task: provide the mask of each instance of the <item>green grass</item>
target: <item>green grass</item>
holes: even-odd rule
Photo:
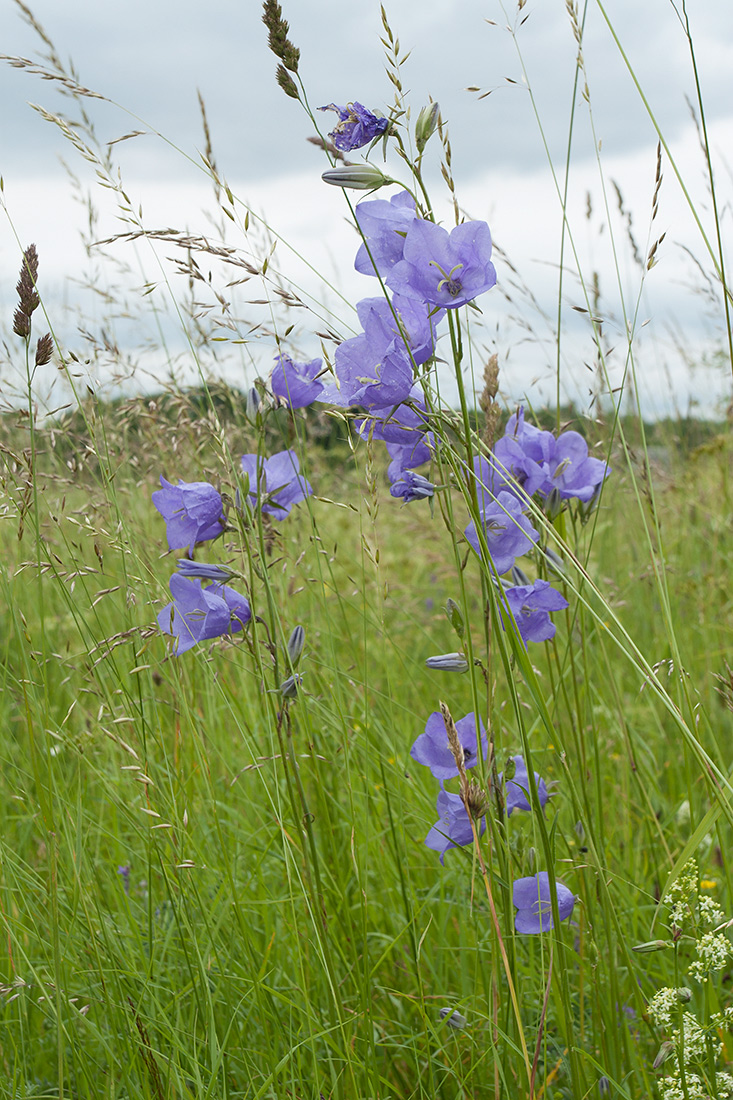
[[[731,1096],[721,1072],[733,1049],[727,1028],[733,948],[707,982],[696,981],[688,968],[703,952],[704,908],[694,898],[675,925],[669,911],[691,858],[695,891],[723,908],[718,935],[733,912],[731,884],[733,680],[730,670],[731,460],[728,422],[645,422],[643,409],[610,390],[592,280],[578,273],[588,306],[599,420],[586,420],[575,408],[535,410],[546,428],[572,419],[613,470],[587,523],[574,508],[550,517],[532,502],[531,520],[565,565],[558,578],[539,554],[521,564],[566,594],[554,641],[525,649],[513,629],[502,630],[492,569],[469,550],[462,533],[478,505],[462,471],[506,414],[483,380],[486,329],[454,312],[442,350],[456,376],[461,409],[443,407],[428,370],[421,373],[439,447],[432,465],[435,500],[401,507],[388,493],[382,444],[359,442],[341,414],[249,410],[242,395],[206,382],[203,366],[220,330],[187,324],[195,302],[173,298],[201,373],[199,388],[107,403],[75,393],[73,360],[56,348],[75,406],[61,421],[39,419],[32,362],[35,336],[17,343],[27,376],[27,408],[0,419],[0,1021],[0,1086],[7,1097],[136,1100],[391,1100],[648,1098]],[[177,659],[156,623],[174,566],[152,498],[161,475],[217,485],[229,503],[232,529],[197,557],[231,564],[255,614],[246,632],[200,644]],[[436,817],[437,783],[410,755],[411,745],[443,701],[456,719],[475,710],[489,726],[494,757],[474,770],[488,798],[485,834],[440,859],[423,842]],[[236,511],[241,454],[295,448],[316,492],[280,524]],[[512,882],[542,870],[577,896],[572,920],[536,936],[515,933]],[[504,817],[495,774],[517,753],[553,787],[548,807]],[[122,215],[134,226],[133,208],[85,112],[79,87],[75,145],[119,193]],[[250,266],[272,301],[272,343],[290,334],[287,285],[260,263]],[[293,671],[286,642],[298,623],[307,631],[300,692],[287,702],[278,688]],[[241,242],[267,232],[223,186],[216,193]],[[424,659],[462,648],[471,660],[467,675],[430,672]],[[727,292],[717,209],[714,231],[702,239],[723,298]],[[663,987],[689,988],[664,1024],[646,1009]],[[620,315],[628,319],[627,382],[634,379],[637,302],[622,299]],[[384,18],[396,108],[405,106],[395,42]],[[404,169],[422,189],[421,165],[404,130]],[[432,142],[452,186],[447,131]],[[703,1053],[690,1054],[692,1018],[707,1032]],[[653,1065],[664,1041],[676,1047],[673,1060]],[[558,364],[565,303],[558,294]],[[574,251],[569,219],[562,262]],[[571,27],[583,39],[578,12],[570,5]],[[142,317],[146,297],[124,308]],[[51,50],[51,76],[64,76]]]

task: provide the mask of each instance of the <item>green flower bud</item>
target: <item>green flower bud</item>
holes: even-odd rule
[[[415,127],[415,139],[418,152],[422,153],[429,139],[437,128],[440,117],[440,110],[438,102],[434,102],[422,108],[418,116]]]
[[[465,632],[465,627],[460,607],[453,599],[448,598],[445,609],[448,619],[459,638],[463,639]]]
[[[382,173],[379,169],[370,164],[363,164],[359,165],[350,165],[328,170],[322,174],[322,180],[330,185],[357,190],[375,190],[394,181]]]
[[[631,950],[632,950],[638,953],[649,953],[667,949],[673,946],[671,942],[660,940],[653,940],[632,946]]]

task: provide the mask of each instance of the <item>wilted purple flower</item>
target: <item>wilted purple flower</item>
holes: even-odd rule
[[[436,486],[423,476],[407,469],[402,471],[400,477],[390,485],[390,494],[396,498],[402,498],[404,503],[431,498],[434,494]]]
[[[494,569],[497,574],[503,574],[512,567],[516,558],[526,553],[539,538],[539,534],[524,515],[524,504],[508,492],[500,491],[495,501],[491,501],[481,510],[481,521],[488,549]],[[465,538],[480,556],[481,548],[475,523],[472,521],[465,530]]]
[[[271,386],[273,394],[280,398],[292,409],[306,407],[319,398],[324,389],[324,385],[317,377],[323,369],[322,359],[318,359],[305,363],[294,362],[288,355],[281,354],[277,356],[271,379]]]
[[[197,643],[241,630],[252,617],[248,601],[238,593],[223,585],[213,584],[203,588],[200,580],[194,580],[175,574],[170,578],[169,586],[173,600],[157,616],[158,625],[163,632],[173,635],[176,639],[174,654],[179,656]]]
[[[360,148],[370,143],[374,138],[382,135],[388,127],[388,119],[374,114],[356,101],[345,106],[339,106],[333,103],[318,109],[322,111],[332,110],[339,114],[339,121],[333,130],[327,135],[338,149],[346,152]]]
[[[556,438],[552,432],[541,430],[525,422],[524,409],[520,408],[507,422],[504,436],[496,442],[494,452],[497,462],[519,482],[530,497],[536,492],[547,498],[554,492],[561,500],[575,497],[585,503],[591,500],[610,470],[605,462],[588,456],[588,448],[585,439],[578,432],[566,431]]]
[[[269,514],[279,521],[288,515],[293,504],[301,501],[312,494],[313,490],[309,482],[299,474],[299,459],[293,450],[286,450],[277,453],[269,458],[263,458],[255,454],[250,454],[242,456],[242,470],[249,479],[249,498],[253,507],[260,505],[263,513]]]
[[[418,736],[411,749],[410,755],[418,762],[428,767],[435,778],[442,781],[459,776],[459,771],[448,743],[445,724],[441,712],[433,712],[428,719],[423,733]],[[454,724],[464,752],[464,763],[466,768],[470,768],[478,764],[478,745],[477,722],[475,713],[471,712]],[[488,750],[488,737],[483,723],[479,717],[478,724],[481,736],[482,756],[485,760]]]
[[[507,816],[511,815],[514,810],[532,811],[529,799],[530,788],[527,767],[523,756],[518,755],[511,758],[515,766],[514,776],[506,781],[506,806]],[[534,775],[540,805],[543,809],[550,797],[544,780],[536,771]],[[502,780],[502,772],[498,778]]]
[[[228,567],[217,564],[206,563],[186,558],[179,558],[176,564],[180,575],[192,579],[208,580],[223,584],[228,582],[234,577],[234,571]]]
[[[221,535],[225,524],[221,494],[208,482],[188,483],[180,480],[177,487],[161,476],[160,480],[162,488],[153,492],[152,499],[156,508],[166,521],[166,531],[169,549],[187,549],[191,554],[197,542],[213,539]]]
[[[443,864],[445,852],[451,848],[470,844],[473,839],[472,825],[460,795],[447,792],[442,787],[437,799],[437,810],[439,819],[429,832],[425,841],[426,846],[441,853],[440,860]],[[486,824],[485,819],[481,817],[478,827],[479,836],[485,831]]]
[[[508,603],[517,625],[521,637],[525,644],[529,641],[540,642],[553,638],[556,631],[555,624],[550,620],[549,613],[569,607],[568,601],[545,580],[538,579],[531,585],[514,586],[505,590],[503,594]]]
[[[408,227],[403,250],[403,257],[388,273],[385,281],[397,293],[449,309],[464,305],[496,284],[496,272],[490,261],[492,243],[488,225],[482,221],[470,221],[457,226],[450,232],[432,222],[418,218]]]
[[[409,227],[416,218],[415,201],[408,191],[402,191],[388,200],[379,199],[360,202],[355,209],[356,221],[366,241],[359,248],[355,262],[355,269],[363,274],[374,275],[378,273],[384,277],[391,268],[402,259],[405,236]]]
[[[517,911],[515,918],[515,930],[522,934],[538,934],[554,927],[549,879],[547,872],[540,872],[533,876],[522,878],[513,882],[513,903]],[[560,882],[556,882],[556,893],[559,919],[563,921],[570,916],[574,908],[575,898],[571,891]]]

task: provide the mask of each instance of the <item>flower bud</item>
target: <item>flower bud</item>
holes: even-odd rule
[[[505,782],[507,782],[513,779],[516,773],[516,763],[513,757],[508,757],[502,774]]]
[[[440,1019],[446,1019],[448,1025],[456,1029],[463,1029],[466,1025],[467,1021],[465,1017],[456,1010],[451,1013],[450,1007],[445,1007],[440,1010]]]
[[[674,1050],[674,1044],[670,1041],[667,1040],[662,1043],[653,1063],[653,1069],[658,1069],[670,1056]]]
[[[544,508],[545,513],[548,519],[552,521],[559,515],[563,504],[563,500],[558,489],[554,486],[545,499]]]
[[[362,164],[360,165],[349,165],[329,170],[323,173],[321,178],[325,182],[334,186],[358,190],[375,190],[393,181],[372,164]]]
[[[679,987],[676,991],[678,1002],[685,1004],[690,1002],[692,998],[692,992],[689,988],[685,987]]]
[[[261,404],[262,404],[260,395],[256,387],[252,386],[248,391],[246,398],[245,413],[247,420],[253,425],[257,425],[260,412]]]
[[[445,611],[449,621],[456,633],[461,639],[464,637],[465,627],[460,607],[453,599],[449,598],[446,603]]]
[[[177,562],[178,572],[185,578],[207,580],[222,584],[226,584],[237,574],[229,567],[217,564],[200,562],[185,558],[180,558]]]
[[[433,102],[420,110],[415,127],[415,139],[418,152],[422,153],[429,139],[436,130],[440,116],[440,110],[438,102]]]
[[[429,657],[425,662],[427,668],[434,670],[449,671],[463,673],[467,671],[469,666],[466,658],[463,653],[457,652]]]
[[[557,553],[548,546],[546,546],[543,551],[547,560],[548,568],[555,573],[561,576],[565,576],[566,572],[564,563]]]
[[[287,651],[291,664],[295,668],[299,662],[303,652],[305,640],[305,631],[303,626],[297,625],[293,630],[287,643]]]
[[[297,697],[299,689],[302,685],[303,679],[301,675],[291,675],[280,685],[279,690],[281,696],[285,699],[292,699]]]
[[[528,577],[521,568],[515,564],[511,570],[512,581],[514,585],[521,586],[529,585],[531,583]]]
[[[653,940],[632,946],[631,950],[632,950],[638,953],[649,953],[666,949],[673,946],[670,942],[662,940]]]

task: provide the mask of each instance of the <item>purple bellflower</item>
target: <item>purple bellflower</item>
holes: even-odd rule
[[[450,232],[430,221],[418,218],[410,225],[405,237],[402,259],[388,272],[385,281],[396,293],[448,309],[459,308],[496,284],[496,272],[490,260],[492,247],[491,236],[488,225],[481,221],[470,221],[457,226]]]
[[[285,519],[293,505],[310,496],[314,487],[300,475],[300,464],[295,451],[279,451],[269,458],[263,458],[259,455],[242,455],[242,469],[249,478],[249,499],[253,508],[260,506],[263,512],[275,519]]]
[[[515,930],[521,934],[539,934],[554,927],[549,879],[547,872],[540,872],[536,875],[513,881],[513,903],[517,911],[515,918]],[[556,891],[559,919],[563,921],[571,916],[576,898],[570,890],[561,883],[556,882]]]
[[[208,482],[185,482],[180,480],[177,487],[161,476],[160,480],[162,488],[153,492],[152,499],[156,508],[166,521],[166,531],[169,549],[187,549],[192,554],[196,543],[216,538],[222,533],[225,524],[221,494]]]
[[[402,259],[405,237],[408,229],[417,216],[413,197],[406,191],[402,191],[388,200],[378,199],[359,203],[354,210],[358,226],[365,239],[356,254],[355,269],[363,274],[384,276]]]
[[[556,630],[555,624],[550,620],[549,612],[565,609],[569,606],[568,601],[545,580],[539,579],[532,584],[514,586],[505,590],[503,594],[515,619],[520,635],[525,644],[529,641],[538,642],[549,640],[554,637]]]
[[[453,847],[469,845],[473,839],[472,825],[460,795],[448,792],[441,787],[437,800],[437,810],[439,819],[429,832],[425,841],[426,846],[441,853],[439,862],[443,863],[445,852]],[[477,825],[479,836],[485,831],[486,820],[482,817]]]
[[[340,405],[362,405],[368,409],[390,410],[405,400],[413,388],[413,367],[427,361],[434,353],[437,326],[442,313],[431,315],[427,306],[395,295],[391,304],[384,298],[365,299],[357,303],[357,312],[364,331],[360,335],[342,342],[335,351],[335,366],[340,385],[327,388],[321,398]]]
[[[289,356],[281,354],[277,356],[271,379],[271,388],[274,395],[279,398],[292,409],[306,407],[319,398],[324,389],[324,384],[317,377],[323,369],[322,359],[318,359],[305,363],[294,362]]]
[[[373,409],[369,417],[363,420],[355,420],[355,426],[362,439],[367,439],[369,435],[388,444],[415,446],[419,441],[433,445],[433,435],[428,432],[429,420],[420,385],[414,385],[408,395],[409,404],[403,402],[397,406]],[[427,459],[416,461],[411,465],[418,465]]]
[[[428,719],[423,733],[418,736],[411,749],[410,755],[418,762],[430,768],[432,775],[441,781],[456,777],[460,774],[448,742],[444,720],[440,712],[433,712]],[[455,723],[457,733],[464,752],[464,763],[466,768],[470,768],[478,764],[478,737],[476,715],[471,712]],[[482,758],[486,759],[488,748],[488,737],[483,723],[479,717],[478,723],[481,739]]]
[[[515,767],[514,776],[506,782],[506,808],[507,816],[511,816],[513,810],[531,811],[531,804],[529,800],[530,789],[527,766],[522,755],[512,757]],[[545,806],[550,797],[544,779],[535,771],[534,776],[541,808]],[[498,778],[502,780],[502,772]]]
[[[415,467],[422,465],[432,458],[430,447],[424,441],[421,436],[415,442],[404,445],[387,443],[386,447],[391,460],[388,469],[388,476],[391,484],[398,481],[406,471],[413,471]]]
[[[488,549],[495,572],[500,575],[512,568],[516,558],[528,552],[539,538],[539,534],[524,515],[524,504],[510,493],[500,490],[495,501],[490,501],[481,511],[481,521]],[[473,520],[464,531],[466,539],[480,556],[481,550],[476,526]]]
[[[520,408],[507,422],[504,436],[496,442],[494,453],[500,467],[506,469],[522,486],[530,497],[537,491],[545,498],[555,489],[562,500],[574,497],[586,503],[591,500],[610,470],[605,462],[588,456],[588,445],[581,434],[568,430],[556,438],[552,432],[541,430],[525,422],[524,409]]]
[[[410,469],[404,469],[396,480],[392,481],[390,487],[391,496],[403,499],[403,504],[418,500],[432,498],[437,487],[423,476]]]
[[[356,101],[341,107],[332,103],[318,109],[322,111],[332,110],[339,114],[339,121],[328,136],[336,147],[345,152],[361,148],[386,132],[389,120],[383,117],[379,117]]]
[[[157,616],[158,625],[163,632],[173,635],[177,640],[173,653],[178,657],[199,642],[240,631],[251,618],[250,605],[246,599],[229,587],[218,584],[211,584],[204,588],[201,581],[174,574],[170,579],[169,586],[173,600]]]

